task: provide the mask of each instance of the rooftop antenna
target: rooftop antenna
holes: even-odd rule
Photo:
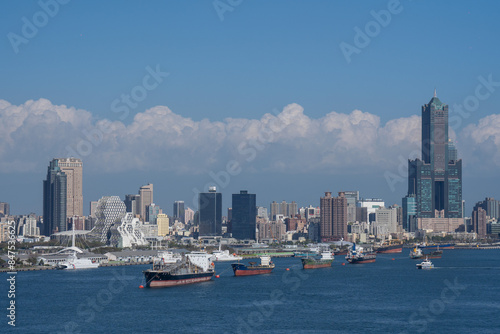
[[[437,97],[436,88],[434,90],[434,97]]]

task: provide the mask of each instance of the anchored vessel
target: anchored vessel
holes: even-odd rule
[[[388,253],[401,253],[403,248],[403,244],[401,241],[397,240],[391,240],[385,242],[379,247],[376,250],[377,253],[385,254]]]
[[[146,287],[166,287],[189,284],[201,282],[210,280],[214,274],[214,265],[211,261],[212,255],[204,252],[192,252],[178,259],[173,256],[171,258],[167,253],[166,257],[156,258],[153,262],[153,268],[143,271],[146,282]]]
[[[219,262],[224,261],[237,261],[242,260],[242,257],[235,254],[230,254],[228,249],[223,251],[221,249],[221,245],[219,242],[219,250],[212,253],[213,258],[212,256],[213,261]]]
[[[271,262],[271,256],[261,256],[260,258],[261,262],[259,266],[254,262],[250,262],[249,266],[239,263],[233,263],[232,266],[235,276],[240,276],[255,275],[271,273],[274,268],[275,268],[275,264]]]
[[[369,252],[365,253],[362,247],[358,247],[358,249],[356,249],[356,245],[354,243],[352,247],[349,251],[347,257],[346,255],[346,259],[349,263],[354,264],[372,263],[376,261],[376,253],[374,252]]]
[[[447,244],[431,244],[431,245],[424,243],[421,244],[416,247],[423,249],[429,250],[450,249],[454,249],[455,244],[451,243]]]
[[[321,254],[321,258],[318,259],[313,257],[311,258],[302,258],[301,260],[303,265],[303,269],[313,269],[320,268],[331,267],[331,265],[334,260],[333,254],[330,252],[322,252]]]

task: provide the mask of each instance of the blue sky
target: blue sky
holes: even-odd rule
[[[498,2],[460,2],[400,1],[397,14],[391,14],[390,22],[373,34],[368,45],[363,47],[347,61],[339,46],[342,42],[355,46],[356,27],[364,31],[375,19],[371,12],[387,11],[390,1],[243,1],[219,17],[213,1],[74,1],[59,6],[58,12],[16,51],[9,39],[10,32],[22,37],[23,17],[30,21],[42,10],[38,2],[14,1],[0,3],[1,99],[25,111],[25,119],[8,137],[2,137],[5,147],[0,152],[1,201],[10,202],[14,213],[42,212],[41,185],[49,159],[66,154],[67,145],[77,146],[83,130],[91,131],[99,121],[114,122],[115,135],[105,139],[85,158],[84,201],[96,200],[103,195],[135,193],[141,184],[155,183],[155,201],[170,213],[173,200],[192,202],[193,188],[201,188],[212,179],[208,172],[224,171],[227,161],[243,158],[236,148],[241,143],[249,143],[256,130],[247,127],[250,120],[261,120],[257,127],[265,127],[264,114],[276,115],[290,105],[288,129],[266,143],[255,159],[244,164],[243,170],[223,188],[225,207],[230,206],[230,194],[244,188],[256,193],[259,204],[267,206],[270,201],[295,200],[301,205],[318,205],[322,192],[359,189],[363,197],[383,197],[389,203],[399,203],[406,192],[406,182],[398,181],[395,188],[389,186],[385,176],[389,172],[400,176],[400,157],[406,160],[415,146],[415,115],[420,115],[420,107],[429,101],[435,87],[440,98],[452,108],[474,94],[481,77],[499,81]],[[464,159],[464,196],[469,206],[487,196],[500,197],[498,176],[500,132],[497,125],[500,91],[492,91],[455,129],[459,153]],[[170,73],[122,118],[112,109],[112,102],[141,85],[149,67]],[[329,124],[324,116],[337,112],[328,122],[341,125],[341,115],[350,115],[355,109],[363,111],[369,129],[354,127],[352,133],[335,134],[331,127],[315,134],[314,125]],[[175,115],[160,122],[152,115],[146,122],[142,116],[157,106],[165,106]],[[160,124],[172,130],[182,123],[189,127],[166,134],[145,136],[152,124]],[[46,111],[62,107],[79,110],[69,120],[62,117],[48,118]],[[30,109],[27,100],[49,100]],[[4,112],[2,130],[13,126]],[[240,126],[246,129],[241,136],[230,129]],[[138,163],[129,151],[143,152]],[[14,180],[22,179],[23,185],[13,190]],[[131,137],[140,142],[137,147],[127,142]],[[351,117],[352,124],[358,125],[359,115]],[[111,173],[116,164],[127,167]],[[331,152],[324,147],[329,145],[336,146]]]

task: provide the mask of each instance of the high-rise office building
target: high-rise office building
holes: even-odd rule
[[[332,197],[330,192],[325,192],[325,196],[320,198],[320,225],[321,223],[320,231],[321,237],[323,241],[328,241],[346,239],[347,237],[347,199],[344,192],[339,192],[339,197]]]
[[[477,234],[478,238],[485,238],[487,233],[487,223],[488,223],[486,210],[483,209],[481,201],[475,205],[475,206],[473,210],[471,220],[472,218],[472,225],[474,229],[474,232],[478,233]]]
[[[153,184],[147,184],[149,185],[142,186],[140,187],[139,192],[140,197],[139,201],[140,203],[139,208],[140,212],[138,212],[142,220],[146,219],[147,210],[147,206],[153,203]]]
[[[491,218],[500,219],[500,203],[499,201],[494,199],[495,198],[485,198],[485,199],[482,203],[482,208],[486,211],[486,215],[490,217]]]
[[[210,187],[208,193],[200,193],[199,196],[198,206],[199,214],[199,236],[220,236],[222,233],[222,197],[221,193],[217,193],[216,187]]]
[[[83,190],[82,175],[83,164],[81,160],[76,158],[61,158],[55,160],[58,160],[58,165],[62,172],[66,173],[66,180],[67,184],[66,188],[67,198],[67,206],[66,213],[67,217],[79,216],[83,216]]]
[[[403,228],[408,232],[415,232],[417,228],[417,224],[416,217],[417,211],[416,200],[415,195],[404,196],[402,205],[403,215]]]
[[[10,207],[8,203],[4,202],[0,202],[0,214],[4,216],[9,216],[10,214]]]
[[[154,203],[152,203],[146,207],[146,222],[148,222],[151,224],[156,224],[156,221],[158,214],[162,213],[162,212],[161,208]]]
[[[173,217],[176,218],[183,223],[185,223],[185,216],[184,201],[175,201],[173,205]]]
[[[43,181],[43,234],[49,236],[55,232],[59,232],[66,231],[66,220],[67,216],[66,212],[67,208],[67,176],[61,169],[59,166],[59,159],[54,159],[49,163],[46,180]]]
[[[139,215],[140,209],[140,195],[136,194],[127,194],[129,195],[125,195],[125,200],[124,202],[126,207],[126,211],[132,213],[132,216],[135,217]]]
[[[457,158],[456,150],[449,140],[448,135],[448,106],[440,101],[435,92],[433,97],[428,104],[422,106],[422,159],[408,160],[408,195],[415,195],[416,201],[418,218],[462,218],[462,160]]]
[[[294,201],[290,202],[292,203],[288,203],[287,207],[287,213],[288,217],[295,217],[293,216],[297,215],[298,207],[296,202]]]
[[[237,239],[247,239],[254,240],[256,235],[256,219],[257,215],[256,198],[256,194],[248,194],[247,190],[243,190],[238,194],[232,194],[232,217],[231,221],[232,231],[232,236]]]
[[[347,208],[348,222],[355,222],[356,220],[356,211],[357,203],[359,200],[359,191],[345,191],[345,196],[347,199]]]
[[[193,223],[195,212],[191,208],[187,207],[186,209],[185,207],[185,223]]]

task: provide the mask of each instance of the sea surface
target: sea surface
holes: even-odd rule
[[[443,259],[432,259],[436,267],[432,270],[417,270],[415,265],[422,260],[410,260],[406,248],[401,254],[379,254],[375,263],[352,265],[346,263],[343,256],[337,256],[331,268],[303,270],[299,258],[275,258],[276,268],[272,274],[246,277],[234,277],[229,263],[216,263],[216,270],[220,277],[204,283],[159,289],[138,288],[143,282],[142,272],[148,265],[109,267],[78,271],[56,271],[18,272],[16,279],[16,328],[7,324],[8,291],[7,274],[0,274],[0,291],[3,313],[0,328],[0,332],[37,333],[500,333],[500,250],[444,250]]]

